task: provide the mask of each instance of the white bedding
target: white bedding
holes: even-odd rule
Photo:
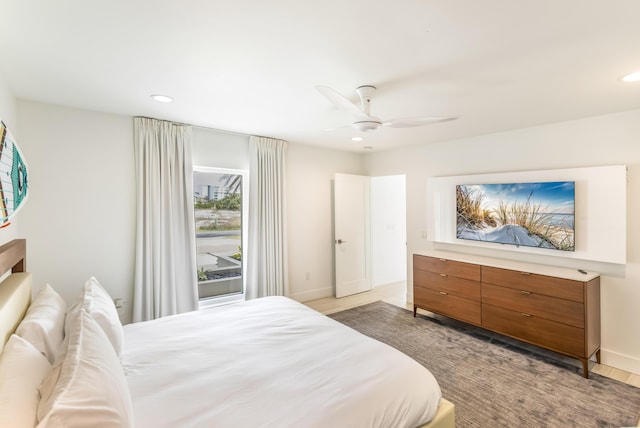
[[[140,428],[238,427],[414,427],[429,421],[434,415],[441,399],[441,391],[432,374],[412,359],[388,346],[365,336],[292,300],[281,297],[268,297],[239,304],[198,311],[124,326],[125,342],[122,358],[133,401],[135,425]]]

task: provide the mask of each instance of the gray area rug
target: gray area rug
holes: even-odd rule
[[[382,302],[377,302],[330,315],[328,316],[364,334],[396,348],[413,358],[432,372],[440,384],[444,397],[456,405],[456,427],[636,427],[640,413],[640,389],[593,373],[585,380],[581,375],[581,367],[578,363],[553,353],[443,317],[432,318],[424,316],[413,317],[410,311]]]

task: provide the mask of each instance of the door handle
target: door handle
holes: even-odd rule
[[[346,240],[338,239],[334,241],[336,242],[334,243],[338,244],[342,244],[347,242]]]

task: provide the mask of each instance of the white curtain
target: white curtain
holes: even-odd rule
[[[247,286],[246,295],[247,299],[276,295],[288,295],[287,235],[286,230],[286,157],[287,142],[280,140],[250,136],[250,178],[249,221],[247,263]]]
[[[197,309],[198,296],[197,287],[197,269],[194,225],[191,142],[192,138],[191,127],[155,119],[135,117],[134,122],[134,134],[137,195],[137,220],[136,253],[133,306],[133,322],[142,321]]]

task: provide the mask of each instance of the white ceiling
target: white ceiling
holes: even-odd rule
[[[640,108],[640,83],[628,84],[619,81],[623,74],[640,69],[640,1],[629,0],[213,0],[0,0],[0,75],[18,98],[128,115],[144,115],[202,126],[348,150],[363,150],[364,145],[380,150],[406,145],[445,140],[632,109]],[[383,129],[364,134],[351,128],[325,131],[352,121],[348,113],[335,109],[313,86],[326,84],[357,102],[356,86],[370,83],[378,87],[372,102],[372,114],[386,119],[409,116],[460,116],[459,120],[410,129]],[[155,93],[168,94],[176,100],[170,104],[161,104],[149,99]],[[359,134],[366,139],[356,144],[349,138]]]

